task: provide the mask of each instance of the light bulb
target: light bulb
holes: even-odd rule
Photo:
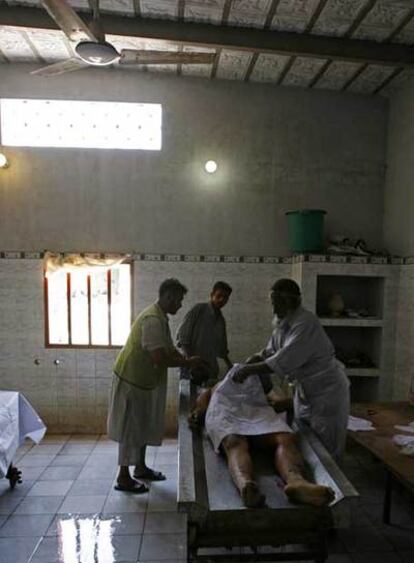
[[[9,164],[8,163],[7,157],[2,153],[0,153],[0,168],[7,168]]]
[[[206,172],[210,173],[211,174],[217,171],[218,166],[216,162],[212,160],[210,160],[206,162],[205,167]]]

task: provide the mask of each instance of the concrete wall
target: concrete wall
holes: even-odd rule
[[[66,250],[163,252],[284,255],[288,253],[284,212],[288,210],[307,207],[327,209],[328,232],[366,238],[371,245],[380,245],[382,241],[383,185],[387,107],[386,101],[357,95],[200,79],[181,78],[118,70],[103,71],[93,69],[49,79],[31,76],[27,65],[0,65],[0,97],[21,97],[158,102],[163,104],[163,148],[161,152],[63,149],[7,149],[12,168],[0,172],[1,248],[23,250],[59,249]],[[220,168],[216,175],[209,177],[203,170],[204,161],[216,158]]]
[[[385,187],[384,242],[389,251],[402,256],[414,256],[414,230],[412,226],[414,205],[414,80],[391,98],[390,107],[388,129],[387,156],[387,167]]]
[[[395,355],[394,392],[393,396],[394,400],[407,400],[410,388],[414,383],[414,348],[413,344],[414,338],[414,264],[409,264],[401,268],[399,288],[399,299],[395,339]]]
[[[404,256],[414,256],[414,230],[413,226],[414,214],[414,81],[408,84],[391,98],[388,129],[387,158],[387,167],[385,187],[384,244],[391,252]],[[401,270],[399,289],[399,295],[396,340],[396,361],[394,399],[406,399],[414,376],[413,364],[414,360],[414,349],[413,345],[414,331],[414,268],[412,259],[408,259],[406,264]]]

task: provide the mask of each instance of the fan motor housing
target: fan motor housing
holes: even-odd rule
[[[75,50],[79,57],[85,62],[92,65],[101,66],[109,65],[117,61],[120,56],[118,52],[111,44],[104,42],[83,41],[76,45]]]

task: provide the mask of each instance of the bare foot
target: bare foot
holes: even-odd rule
[[[265,495],[261,494],[256,483],[251,481],[244,486],[241,492],[241,496],[244,503],[246,507],[251,508],[258,508],[263,506],[265,502]]]
[[[289,500],[295,503],[306,504],[317,506],[322,506],[330,504],[335,499],[335,492],[329,487],[315,484],[304,481],[298,481],[287,485],[284,490]]]

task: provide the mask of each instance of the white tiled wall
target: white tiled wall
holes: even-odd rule
[[[108,396],[112,374],[112,366],[118,350],[46,349],[44,345],[43,261],[32,259],[0,259],[0,389],[19,390],[25,394],[53,432],[81,432],[92,433],[105,431]],[[227,319],[231,356],[235,361],[240,360],[264,345],[269,334],[271,311],[268,300],[269,287],[275,278],[290,275],[291,264],[261,264],[167,262],[136,261],[134,265],[134,314],[156,299],[158,286],[167,277],[178,277],[189,289],[182,310],[170,321],[173,335],[187,309],[198,301],[207,300],[214,280],[222,279],[233,285],[234,293],[224,312]],[[178,370],[171,370],[167,403],[167,431],[172,434],[176,426],[176,415],[178,384]]]
[[[0,259],[0,389],[12,389],[22,391],[32,403],[53,432],[81,432],[92,433],[105,431],[108,395],[111,382],[113,363],[118,350],[46,349],[44,345],[43,261],[35,259]],[[187,309],[197,302],[207,300],[214,281],[221,279],[231,284],[234,290],[231,299],[223,312],[227,321],[231,358],[235,361],[241,360],[264,346],[270,333],[271,313],[268,296],[270,286],[276,278],[291,276],[301,282],[305,305],[312,309],[316,286],[316,272],[332,273],[339,271],[343,274],[347,267],[324,264],[288,264],[205,262],[136,261],[134,265],[134,314],[156,299],[157,288],[165,277],[178,277],[189,289],[182,308],[170,321],[173,335]],[[387,326],[385,330],[383,351],[388,376],[382,381],[381,397],[385,399],[406,399],[413,372],[414,352],[414,265],[386,266],[390,273],[386,287],[386,304]],[[167,403],[167,429],[170,434],[175,431],[178,384],[178,370],[170,370],[169,387]],[[350,267],[354,273],[357,268],[369,275],[380,275],[382,266],[364,265]]]

